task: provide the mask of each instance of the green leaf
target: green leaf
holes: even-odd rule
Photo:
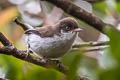
[[[69,68],[69,71],[67,77],[68,80],[77,80],[78,78],[77,71],[79,67],[82,55],[80,51],[76,51],[72,52],[68,54],[65,56],[64,55],[63,62],[66,63]]]

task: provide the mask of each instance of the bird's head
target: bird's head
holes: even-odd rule
[[[59,29],[63,32],[67,33],[68,32],[74,32],[72,33],[77,32],[78,32],[82,29],[80,29],[78,23],[74,18],[69,17],[62,19],[59,23]]]

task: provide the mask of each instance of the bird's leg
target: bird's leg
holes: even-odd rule
[[[49,58],[45,56],[43,56],[43,59],[48,62],[52,60],[53,65],[54,64],[57,64],[58,66],[62,64],[62,63],[59,59],[55,59]]]
[[[65,66],[63,64],[59,59],[55,59],[57,60],[52,60],[52,63],[56,65],[57,65],[57,68],[58,66],[61,70],[63,67],[67,70],[69,69]],[[62,66],[62,67],[61,68],[61,66]]]
[[[57,58],[55,61],[54,59],[54,63],[59,65],[63,63],[59,60]]]
[[[28,43],[27,48],[27,54],[32,53],[33,53],[30,48],[30,45]]]

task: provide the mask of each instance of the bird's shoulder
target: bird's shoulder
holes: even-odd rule
[[[38,30],[40,34],[40,37],[50,37],[54,36],[54,32],[52,28],[52,26],[42,26],[44,27],[36,28],[37,32]]]

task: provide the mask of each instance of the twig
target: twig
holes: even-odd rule
[[[101,51],[109,47],[107,46],[103,46],[105,47],[101,46],[103,47],[98,46],[100,47],[95,47],[83,49],[82,51],[85,52],[90,52],[97,51]]]
[[[87,43],[88,42],[85,43],[75,44],[71,47],[74,48],[87,47],[102,46],[108,45],[109,41],[102,41],[100,42],[89,42]]]
[[[30,25],[25,23],[20,22],[17,17],[13,20],[17,25],[20,25],[25,31],[29,29],[32,29],[35,28]]]
[[[80,50],[81,51],[84,53],[87,52],[99,51],[103,51],[105,49],[109,47],[110,46],[99,46],[95,47],[83,48],[79,49],[81,48],[74,48],[70,51],[72,52]]]
[[[91,3],[101,2],[106,0],[83,0]]]
[[[0,43],[1,41],[3,45],[6,46],[12,46],[12,45],[8,39],[0,32]]]
[[[1,78],[0,79],[1,80],[7,80],[9,79]]]
[[[0,54],[12,55],[13,56],[17,58],[31,63],[41,66],[46,67],[50,66],[55,65],[57,69],[61,72],[65,73],[67,70],[67,68],[61,63],[57,63],[56,60],[50,60],[52,59],[46,60],[42,58],[36,57],[30,54],[26,54],[26,50],[19,50],[12,45],[8,39],[7,41],[7,39],[0,31],[0,41],[2,42],[4,46],[0,46]],[[12,47],[8,46],[10,45],[14,47]]]
[[[15,5],[11,3],[7,0],[0,0],[0,7],[4,8],[8,8],[9,7],[15,6]]]

